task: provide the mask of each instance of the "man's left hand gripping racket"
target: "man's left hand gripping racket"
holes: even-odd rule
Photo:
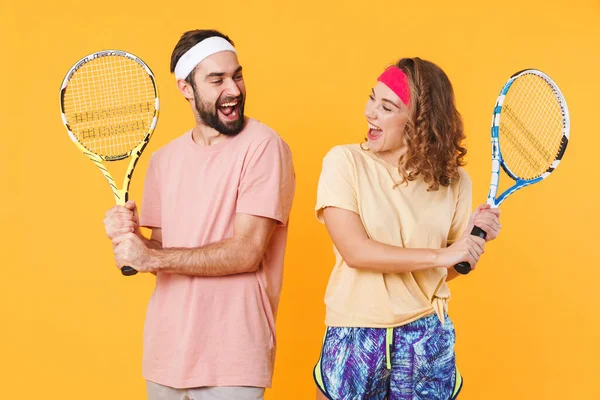
[[[492,177],[487,203],[493,207],[497,207],[511,194],[524,187],[541,181],[549,176],[558,166],[566,150],[570,132],[570,119],[566,102],[559,88],[549,76],[539,70],[529,69],[514,74],[505,84],[498,97],[494,108],[491,133],[492,155]],[[497,197],[500,172],[500,167],[516,182]],[[471,267],[467,261],[455,265],[456,271],[462,274],[470,273]],[[486,238],[487,233],[475,225],[470,235]]]
[[[62,119],[70,137],[75,145],[96,164],[108,181],[118,205],[124,205],[128,199],[128,189],[133,171],[157,124],[159,107],[158,91],[152,71],[141,59],[127,52],[108,50],[88,55],[76,63],[69,71],[63,81],[60,93]],[[127,159],[130,159],[121,189],[117,187],[113,178],[103,163]],[[129,266],[121,268],[122,274],[127,276],[134,275],[138,272]]]

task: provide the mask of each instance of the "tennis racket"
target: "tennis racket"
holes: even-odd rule
[[[527,69],[514,74],[504,85],[494,107],[491,132],[492,158],[492,168],[491,183],[486,203],[496,208],[513,193],[522,188],[539,182],[545,179],[557,168],[566,150],[570,132],[570,120],[566,102],[559,88],[549,76],[539,70]],[[515,183],[497,197],[500,173],[500,166]],[[470,273],[471,267],[467,261],[455,265],[456,271],[462,274]],[[475,225],[470,235],[486,238],[487,233]]]
[[[132,54],[122,51],[108,50],[91,54],[78,61],[68,72],[62,83],[60,97],[62,120],[73,143],[96,164],[108,181],[118,205],[124,205],[128,199],[128,189],[135,166],[144,149],[148,143],[157,123],[159,107],[158,91],[152,71],[142,60]],[[114,179],[103,163],[128,159],[129,163],[121,188],[117,187]],[[128,276],[135,275],[138,271],[128,266],[121,268],[122,274]]]

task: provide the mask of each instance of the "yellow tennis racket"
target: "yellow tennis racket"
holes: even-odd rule
[[[62,119],[70,137],[75,145],[96,164],[108,181],[118,205],[124,205],[128,199],[128,189],[135,166],[144,149],[148,143],[157,123],[159,107],[158,91],[152,71],[141,59],[125,51],[108,50],[90,54],[79,61],[69,70],[61,86],[60,99]],[[124,160],[130,158],[122,187],[118,189],[113,178],[105,166],[104,162]],[[121,269],[123,275],[129,276],[137,273],[136,269],[126,266]]]

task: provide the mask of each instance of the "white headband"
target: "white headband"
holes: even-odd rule
[[[231,51],[237,54],[234,47],[225,39],[217,36],[214,36],[203,40],[194,46],[180,57],[177,63],[174,71],[176,79],[186,79],[188,76],[197,65],[206,58],[216,53],[224,51]]]

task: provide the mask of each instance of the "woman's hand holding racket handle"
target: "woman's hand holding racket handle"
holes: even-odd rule
[[[484,252],[485,243],[485,239],[478,237],[465,234],[449,246],[438,250],[437,253],[437,265],[449,269],[461,262],[466,261],[474,268],[479,261],[481,256]]]
[[[471,270],[471,266],[468,262],[464,261],[455,265],[454,267],[457,272],[464,275],[468,274]],[[479,238],[485,239],[487,235],[487,233],[477,226],[474,226],[470,234],[474,236],[481,237]]]

